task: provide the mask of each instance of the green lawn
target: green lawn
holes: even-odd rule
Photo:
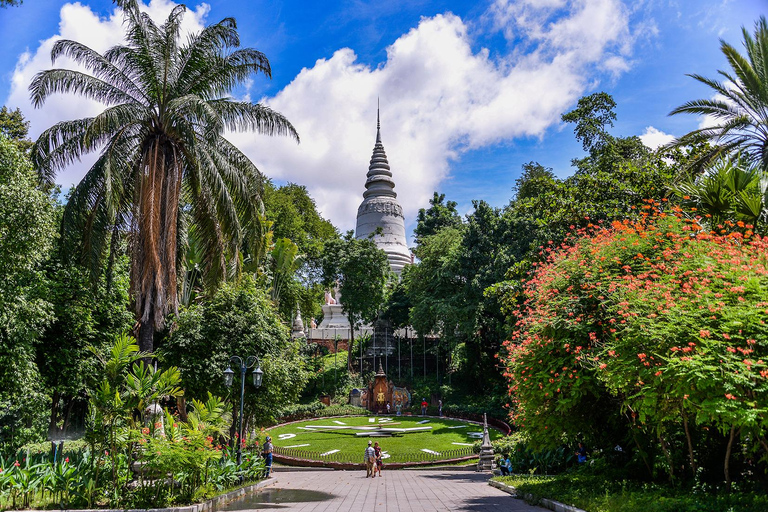
[[[721,492],[720,493],[696,491],[681,486],[675,487],[616,478],[612,478],[608,475],[591,475],[581,471],[573,473],[546,477],[519,475],[508,477],[498,477],[494,479],[516,488],[519,494],[531,496],[530,502],[537,505],[542,498],[551,499],[575,506],[589,512],[755,512],[768,510],[768,497],[764,493],[735,490],[731,493]]]
[[[340,426],[338,421],[350,426],[368,426],[381,424],[398,428],[405,428],[431,426],[430,431],[396,435],[392,437],[370,438],[373,442],[378,442],[391,462],[400,462],[422,460],[429,458],[439,459],[450,458],[456,451],[469,449],[479,439],[472,437],[471,433],[482,433],[482,426],[464,421],[431,418],[396,416],[366,416],[362,417],[325,418],[309,420],[268,430],[276,447],[290,448],[299,452],[306,452],[306,457],[299,453],[295,456],[302,458],[316,458],[339,461],[362,462],[364,452],[369,438],[356,436],[357,431],[312,432],[299,428],[307,425]],[[497,439],[503,435],[499,432],[490,428],[491,439]],[[324,456],[318,456],[333,450],[340,451]],[[391,419],[391,422],[380,422],[384,418]],[[424,419],[429,419],[428,423],[420,424]],[[424,452],[425,449],[437,453]]]

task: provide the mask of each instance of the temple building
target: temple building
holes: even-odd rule
[[[377,111],[377,129],[376,140],[368,170],[362,202],[358,208],[355,235],[357,239],[363,239],[371,237],[378,247],[386,252],[392,271],[399,274],[405,265],[412,263],[411,254],[406,244],[405,224],[403,210],[397,200],[397,195],[394,190],[395,184],[381,139],[380,115]]]

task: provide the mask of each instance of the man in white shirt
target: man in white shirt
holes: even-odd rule
[[[368,445],[365,451],[364,457],[367,471],[366,478],[373,477],[373,466],[375,459],[375,452],[372,446],[372,441],[368,440]]]

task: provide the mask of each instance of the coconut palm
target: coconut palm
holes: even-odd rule
[[[52,183],[56,172],[90,152],[99,151],[98,159],[72,193],[65,210],[62,230],[82,237],[82,257],[95,268],[119,246],[120,235],[127,231],[131,255],[131,291],[139,324],[141,351],[151,351],[154,331],[163,327],[166,314],[177,309],[177,266],[188,226],[194,225],[203,250],[203,271],[209,283],[225,277],[239,263],[241,247],[249,245],[249,233],[260,233],[260,195],[262,176],[252,162],[223,136],[225,131],[253,130],[270,135],[289,135],[298,141],[298,135],[286,118],[264,106],[225,97],[234,87],[256,72],[272,76],[267,56],[252,48],[241,48],[234,18],[228,18],[182,40],[180,26],[186,7],[177,5],[159,27],[146,13],[140,11],[136,0],[117,0],[125,16],[126,42],[101,54],[76,41],[59,40],[52,49],[53,61],[65,55],[88,70],[53,69],[37,74],[30,87],[32,101],[38,108],[53,93],[73,93],[105,103],[106,109],[97,116],[58,123],[41,134],[34,147],[32,155],[43,179]]]
[[[764,170],[768,170],[768,23],[763,15],[756,23],[754,37],[742,27],[746,57],[735,48],[721,39],[721,49],[731,68],[731,72],[717,71],[726,80],[722,82],[695,74],[689,76],[711,88],[716,94],[715,99],[702,99],[691,101],[673,110],[671,114],[687,113],[712,117],[718,124],[694,130],[676,141],[675,145],[685,145],[702,139],[715,143],[711,151],[704,153],[702,160],[706,161],[734,151],[738,151]]]

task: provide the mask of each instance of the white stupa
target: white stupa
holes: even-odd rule
[[[386,252],[392,271],[399,274],[404,266],[412,262],[411,255],[406,243],[405,227],[403,211],[397,200],[397,195],[394,190],[395,185],[385,151],[381,141],[380,126],[380,117],[377,111],[377,135],[365,185],[366,190],[363,195],[364,199],[358,209],[355,234],[357,239],[365,239],[371,237],[378,247]]]

